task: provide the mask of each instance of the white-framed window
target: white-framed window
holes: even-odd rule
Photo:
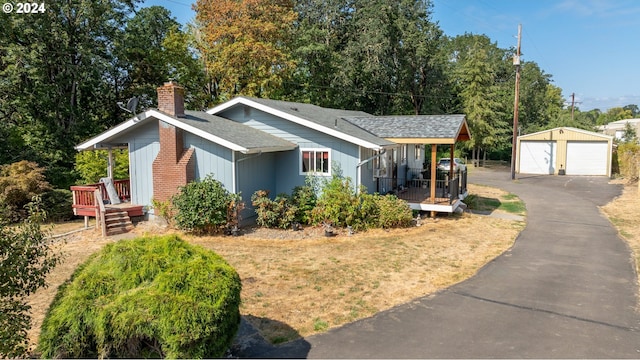
[[[408,156],[408,146],[407,144],[403,144],[401,148],[401,164],[407,164]]]
[[[331,161],[330,156],[331,152],[330,149],[318,148],[312,149],[301,149],[300,154],[300,174],[305,175],[311,174],[318,175],[323,175],[330,176]]]

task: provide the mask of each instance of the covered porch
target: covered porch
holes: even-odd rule
[[[466,170],[454,172],[455,147],[457,143],[470,140],[471,136],[464,115],[437,115],[349,117],[347,120],[376,135],[399,145],[401,155],[397,156],[395,150],[391,158],[391,169],[374,168],[374,174],[378,193],[392,193],[407,201],[412,209],[431,212],[432,217],[438,212],[452,213],[458,208],[467,194],[467,175]],[[445,150],[449,159],[450,168],[445,170],[437,170],[438,158],[438,147]],[[412,145],[421,149],[421,164],[416,161],[410,162],[405,148]],[[407,164],[405,177],[397,164]],[[382,153],[364,161],[359,166],[385,154]],[[377,174],[386,174],[387,176],[377,176]]]
[[[403,184],[398,184],[397,179],[389,178],[379,178],[378,183],[381,188],[394,189],[388,192],[395,195],[399,198],[407,201],[410,207],[415,210],[426,211],[445,212],[449,213],[454,212],[467,195],[467,170],[460,171],[450,178],[448,173],[437,171],[436,179],[433,181],[429,178],[422,178],[416,174],[426,172],[420,169],[409,169],[409,174],[411,174]],[[432,198],[432,188],[436,190]]]

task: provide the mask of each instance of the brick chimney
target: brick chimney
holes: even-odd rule
[[[195,157],[193,148],[184,149],[183,131],[179,128],[162,120],[158,120],[160,150],[152,165],[153,177],[153,196],[155,200],[162,201],[168,200],[171,196],[177,193],[180,186],[184,186],[195,178]],[[175,117],[184,117],[184,89],[176,83],[171,81],[158,88],[158,110]]]
[[[184,88],[180,86],[177,82],[169,81],[162,86],[157,88],[158,100],[158,109],[163,112],[175,117],[184,117]]]

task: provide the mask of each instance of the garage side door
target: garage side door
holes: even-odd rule
[[[520,141],[520,161],[519,172],[527,174],[554,174],[556,166],[556,141]]]
[[[567,143],[567,154],[566,175],[608,175],[607,169],[608,161],[608,142],[585,142],[571,141]]]

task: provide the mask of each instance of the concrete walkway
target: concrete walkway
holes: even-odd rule
[[[607,179],[599,177],[522,176],[511,182],[509,172],[472,169],[469,182],[499,187],[516,194],[527,203],[528,224],[517,240],[513,248],[486,266],[473,278],[434,295],[423,298],[333,330],[277,347],[259,347],[259,353],[249,350],[243,355],[259,357],[362,358],[640,358],[640,317],[636,311],[636,277],[629,250],[597,208],[621,193],[621,187],[607,184]]]

